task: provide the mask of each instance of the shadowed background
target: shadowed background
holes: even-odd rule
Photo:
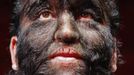
[[[120,8],[120,12],[121,20],[120,19],[121,26],[118,36],[119,37],[117,37],[120,42],[122,42],[122,47],[120,49],[122,54],[125,61],[125,64],[123,65],[119,65],[118,68],[117,73],[116,71],[115,75],[134,75],[134,43],[133,45],[134,41],[134,18],[133,20],[134,16],[134,1],[132,0],[120,0],[119,3]],[[5,75],[11,68],[11,63],[9,49],[9,44],[10,40],[9,35],[9,26],[11,13],[12,3],[11,5],[11,0],[0,0],[0,75]]]

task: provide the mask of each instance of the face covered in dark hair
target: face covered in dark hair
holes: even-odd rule
[[[94,2],[89,0],[28,0],[21,3],[22,5],[22,9],[20,19],[20,24],[17,37],[18,37],[17,48],[17,55],[19,67],[19,70],[14,74],[19,75],[111,75],[110,65],[113,51],[115,48],[115,42],[113,36],[112,37],[110,26],[104,16],[104,10],[100,9]]]

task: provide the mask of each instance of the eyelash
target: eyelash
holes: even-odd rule
[[[51,14],[51,12],[47,11],[45,11],[40,14],[41,15],[45,18],[48,18]]]
[[[93,16],[89,13],[87,12],[83,12],[79,14],[79,17],[86,18],[92,17]]]
[[[29,17],[31,20],[35,20],[40,18],[42,15],[42,18],[47,18],[52,16],[52,15],[51,11],[50,11],[46,9],[44,10],[38,10],[29,15]]]
[[[81,12],[76,15],[76,19],[82,20],[83,19],[95,19],[95,17],[92,13],[84,11],[85,12]],[[48,10],[44,10],[42,11],[41,11],[38,13],[38,18],[42,17],[43,20],[48,20],[52,18],[53,16],[52,11]],[[100,20],[99,18],[99,22],[102,22],[101,18]],[[36,17],[37,19],[37,16],[35,16]],[[97,19],[97,21],[98,21],[98,20]]]
[[[52,18],[52,14],[51,11],[45,10],[41,12],[40,11],[39,18],[41,20],[48,20]]]
[[[93,19],[100,23],[103,23],[103,19],[99,16],[97,16],[89,12],[80,12],[82,13],[78,14],[77,19],[81,19],[79,20],[84,19]]]

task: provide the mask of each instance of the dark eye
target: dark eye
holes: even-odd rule
[[[88,18],[92,16],[88,13],[86,12],[84,12],[80,14],[80,17],[84,18]]]
[[[51,16],[51,13],[47,11],[45,13],[44,11],[41,15],[45,18],[49,18],[47,17]]]
[[[48,20],[52,18],[52,13],[48,11],[45,11],[41,13],[39,19],[40,20]]]
[[[79,18],[82,19],[91,19],[92,17],[90,13],[86,12],[82,12],[81,14],[80,12]]]

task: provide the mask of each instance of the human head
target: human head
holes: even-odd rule
[[[83,1],[77,0],[15,0],[15,6],[13,12],[11,31],[11,38],[10,49],[12,62],[12,66],[14,74],[19,75],[62,75],[66,74],[73,75],[109,75],[116,71],[117,65],[116,67],[118,56],[118,49],[116,43],[116,39],[115,37],[118,29],[119,23],[119,14],[118,9],[116,5],[116,1],[112,0],[81,0]]]

